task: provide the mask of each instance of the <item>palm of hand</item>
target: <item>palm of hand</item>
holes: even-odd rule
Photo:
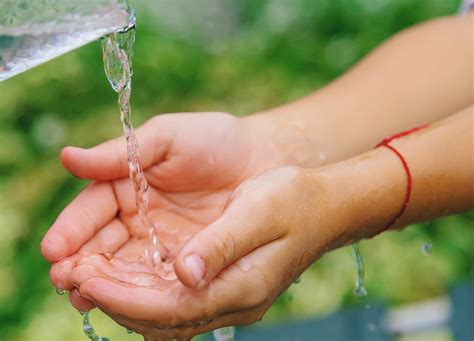
[[[165,274],[161,266],[165,267],[168,272],[173,270],[170,266],[180,249],[191,237],[217,219],[223,210],[228,198],[238,184],[237,182],[212,190],[194,190],[191,186],[188,191],[176,192],[166,192],[156,187],[151,180],[149,186],[149,196],[150,202],[148,214],[149,218],[156,228],[161,245],[167,252],[163,256],[163,263],[155,269],[151,268],[145,264],[144,252],[149,242],[149,236],[136,211],[130,179],[121,179],[112,182],[119,212],[118,218],[112,221],[110,225],[120,225],[125,227],[128,232],[128,237],[122,234],[123,229],[115,227],[117,232],[116,237],[124,243],[113,252],[107,252],[105,255],[116,268],[118,272],[114,272],[117,277],[120,271],[124,273],[117,280],[132,283],[137,280],[138,273],[161,285],[174,285],[175,283],[166,280],[162,283],[158,277],[175,278],[174,274]],[[85,254],[102,253],[101,250],[86,250]],[[218,174],[210,174],[215,182]],[[116,245],[122,244],[117,241]]]
[[[183,244],[199,231],[219,217],[230,195],[241,182],[258,171],[257,167],[251,164],[251,149],[238,127],[235,118],[217,114],[209,114],[207,120],[201,119],[192,125],[195,114],[188,118],[189,122],[175,133],[163,161],[146,169],[145,174],[149,183],[149,205],[148,216],[157,231],[161,244],[168,253],[163,258],[168,265],[172,261]],[[115,258],[125,259],[132,265],[126,269],[136,268],[143,273],[142,262],[146,241],[149,237],[137,214],[135,202],[132,194],[133,188],[128,177],[111,181],[119,214],[119,221],[129,230],[129,239],[115,253]]]

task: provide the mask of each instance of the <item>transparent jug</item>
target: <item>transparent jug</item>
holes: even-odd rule
[[[125,0],[0,0],[0,81],[4,80],[97,39],[110,33],[129,29],[135,25],[135,17],[131,8],[127,5]]]

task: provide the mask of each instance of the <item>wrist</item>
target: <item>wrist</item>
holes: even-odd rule
[[[256,142],[255,144],[270,162],[273,167],[282,166],[298,166],[308,168],[312,168],[321,166],[327,163],[328,159],[327,153],[329,149],[323,145],[323,141],[317,138],[318,134],[311,129],[311,125],[309,121],[302,112],[294,111],[295,112],[288,111],[295,106],[290,106],[290,108],[278,108],[248,116],[241,118],[244,129],[250,132]]]
[[[371,237],[382,231],[398,212],[403,204],[406,188],[406,174],[400,162],[394,155],[384,148],[379,148],[353,158],[312,171],[314,180],[322,184],[324,197],[322,211],[324,221],[319,225],[329,229],[333,243],[331,249],[352,243],[358,240]]]

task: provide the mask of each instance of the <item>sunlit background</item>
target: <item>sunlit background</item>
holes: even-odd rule
[[[157,113],[188,111],[225,111],[240,115],[246,115],[293,100],[324,85],[345,71],[385,39],[404,28],[431,18],[455,13],[459,5],[459,0],[215,0],[162,0],[158,1],[132,0],[137,12],[137,33],[132,100],[136,127]],[[87,183],[68,174],[58,162],[58,153],[62,147],[69,144],[88,147],[121,134],[115,94],[104,77],[99,43],[93,43],[0,84],[0,340],[85,340],[81,327],[81,317],[69,304],[66,296],[58,296],[48,278],[49,264],[41,258],[39,248],[40,240],[59,212]],[[444,218],[427,224],[414,226],[401,233],[392,232],[360,244],[366,264],[368,298],[354,298],[355,267],[350,248],[345,248],[328,254],[310,268],[295,285],[282,295],[260,324],[274,326],[294,320],[319,317],[358,307],[365,310],[375,305],[391,309],[448,295],[450,289],[474,280],[473,213]],[[92,321],[99,333],[115,340],[138,340],[138,336],[129,334],[98,312],[92,314]],[[453,334],[447,327],[396,337],[401,340],[453,340]],[[384,326],[382,322],[366,326],[375,332]],[[432,243],[431,252],[422,252],[424,243]]]

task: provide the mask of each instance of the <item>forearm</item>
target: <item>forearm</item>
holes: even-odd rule
[[[469,16],[442,18],[403,31],[383,44],[342,77],[315,93],[293,103],[245,118],[251,124],[258,127],[267,138],[269,145],[277,151],[279,162],[309,167],[314,167],[345,159],[370,149],[385,136],[419,125],[434,122],[473,104],[473,37],[472,33],[473,15]]]
[[[389,143],[406,159],[412,178],[412,192],[406,209],[398,220],[389,228],[400,228],[413,223],[424,221],[445,215],[474,209],[474,150],[473,139],[474,109],[470,107],[421,131]],[[357,157],[315,170],[315,179],[325,184],[324,191],[328,198],[325,209],[334,219],[330,233],[334,235],[337,241],[335,247],[375,235],[384,229],[387,225],[399,212],[404,203],[407,189],[407,174],[400,160],[391,149],[380,147]]]

